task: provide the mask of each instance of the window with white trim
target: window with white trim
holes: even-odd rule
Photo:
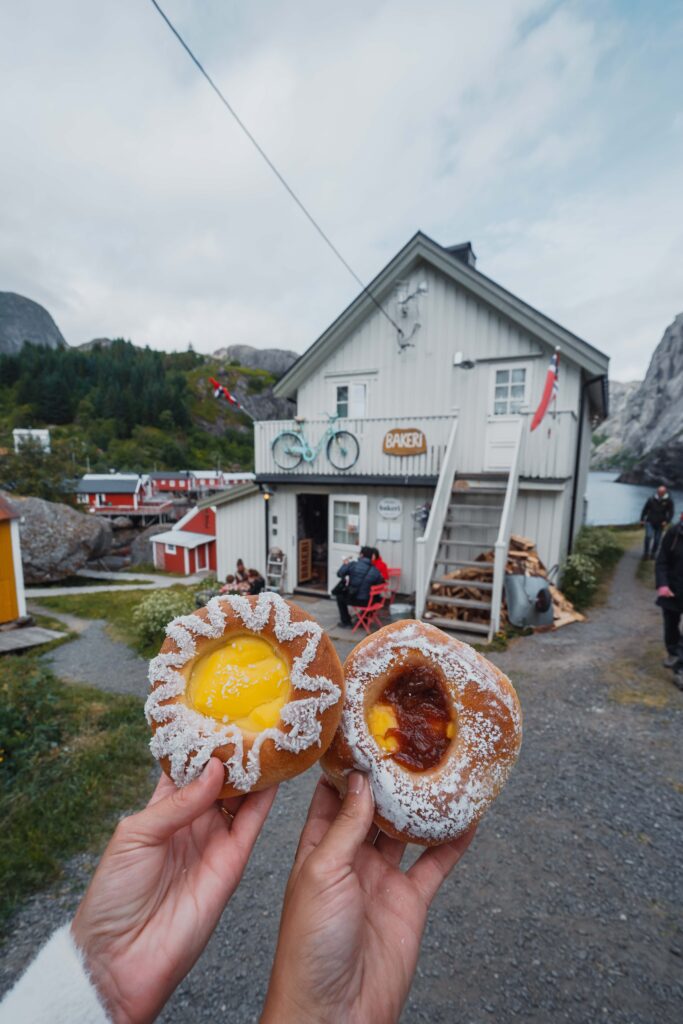
[[[336,385],[336,415],[342,418],[362,418],[366,417],[367,395],[367,383],[349,382]]]
[[[165,544],[165,553],[173,555],[176,554],[177,548],[175,544]]]
[[[527,384],[528,376],[526,367],[509,367],[496,369],[495,376],[493,411],[494,415],[514,415],[519,414],[527,403]]]

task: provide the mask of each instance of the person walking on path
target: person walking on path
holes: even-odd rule
[[[351,627],[353,623],[348,611],[349,605],[362,607],[368,604],[371,586],[384,583],[381,573],[372,563],[373,549],[366,546],[361,548],[360,557],[354,561],[345,560],[337,574],[340,578],[340,582],[333,591],[337,601],[340,618],[339,625],[345,628]]]
[[[657,604],[662,608],[664,627],[664,637],[667,654],[664,665],[673,669],[675,685],[683,691],[683,636],[680,629],[680,622],[683,611],[683,512],[678,523],[666,532],[661,544],[655,565],[657,594]]]
[[[640,521],[645,528],[643,559],[656,559],[663,530],[674,518],[674,504],[665,486],[661,485],[645,503],[641,512]]]

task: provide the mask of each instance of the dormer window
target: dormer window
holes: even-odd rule
[[[366,414],[367,383],[348,382],[336,385],[336,414],[341,418],[364,418]]]

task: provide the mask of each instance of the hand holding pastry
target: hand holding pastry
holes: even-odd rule
[[[224,781],[224,766],[212,757],[200,777],[180,790],[163,774],[147,808],[119,822],[72,924],[72,937],[83,953],[93,980],[115,1023],[151,1022],[204,949],[225,906],[239,882],[252,849],[274,799],[275,788],[217,803]]]
[[[371,1021],[375,1024],[394,1024],[398,1019],[415,971],[428,909],[439,888],[472,841],[474,826],[454,841],[426,850],[404,874],[399,868],[406,844],[372,828],[374,806],[368,781],[356,771],[350,777],[343,805],[330,785],[321,781],[315,791],[286,892],[279,938],[262,1024],[344,1024],[349,1021]]]

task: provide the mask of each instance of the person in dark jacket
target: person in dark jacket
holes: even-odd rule
[[[647,499],[641,512],[640,520],[645,529],[643,559],[656,558],[663,529],[673,520],[674,512],[673,502],[665,486],[660,486],[651,497]]]
[[[674,684],[683,691],[683,636],[680,629],[680,620],[683,613],[683,512],[679,522],[668,530],[663,538],[657,558],[655,569],[656,573],[657,603],[662,609],[664,624],[664,637],[667,654],[664,664],[674,670]]]
[[[341,580],[348,579],[348,587],[336,596],[340,618],[338,625],[346,628],[352,626],[353,622],[349,614],[349,605],[362,607],[368,604],[370,587],[384,582],[381,573],[372,564],[372,549],[368,547],[361,547],[360,556],[356,561],[346,560],[339,569],[337,574]]]

